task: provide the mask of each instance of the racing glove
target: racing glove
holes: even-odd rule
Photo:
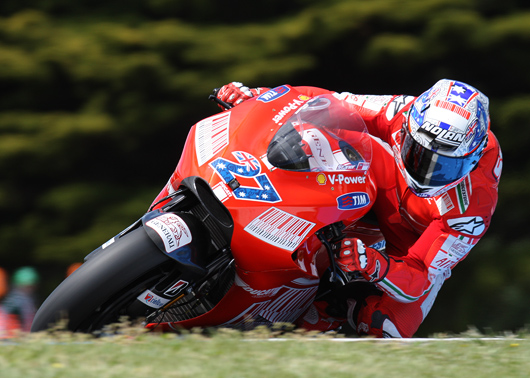
[[[363,242],[357,238],[346,238],[341,241],[338,255],[335,260],[339,268],[346,273],[358,272],[367,281],[376,283],[384,279],[389,270],[389,259],[387,255],[379,251],[372,248],[367,248]]]
[[[217,98],[223,102],[233,106],[235,106],[247,100],[268,90],[268,88],[249,88],[241,83],[239,82],[232,82],[220,88],[216,95]],[[226,109],[221,105],[219,105],[224,111]]]

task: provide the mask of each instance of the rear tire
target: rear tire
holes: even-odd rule
[[[52,292],[39,309],[32,325],[31,331],[35,332],[45,330],[55,325],[58,321],[67,320],[66,327],[69,331],[91,332],[101,329],[104,325],[117,321],[121,315],[136,316],[145,316],[145,314],[128,314],[126,309],[140,294],[167,274],[174,267],[176,263],[159,250],[151,240],[142,227],[140,227],[123,236],[106,248],[87,260],[84,264],[68,277]]]

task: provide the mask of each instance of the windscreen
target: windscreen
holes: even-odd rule
[[[371,141],[364,122],[362,118],[352,105],[331,95],[322,95],[312,99],[287,120],[273,137],[268,147],[267,154],[268,161],[274,166],[281,169],[306,172],[311,171],[323,172],[328,171],[367,171],[370,165],[372,154]]]

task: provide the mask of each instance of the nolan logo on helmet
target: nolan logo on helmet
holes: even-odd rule
[[[449,131],[449,125],[441,123],[444,127],[437,125],[435,125],[427,121],[420,127],[419,131],[424,132],[433,137],[437,142],[456,147],[460,145],[465,139],[465,134],[452,131]]]

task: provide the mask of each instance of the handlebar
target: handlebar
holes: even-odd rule
[[[215,102],[222,107],[227,110],[233,108],[233,105],[223,101],[218,98],[217,95],[219,91],[222,88],[216,88],[213,90],[213,94],[210,94],[208,98],[210,100]]]
[[[331,225],[330,224],[328,231],[331,235],[326,236],[324,230],[320,230],[315,233],[321,242],[326,248],[330,262],[330,269],[331,273],[329,279],[331,283],[338,283],[345,286],[348,282],[359,280],[363,280],[362,274],[358,271],[347,273],[342,271],[337,265],[335,258],[335,253],[338,252],[337,247],[337,242],[344,238],[344,234],[341,232],[344,227],[341,221]]]

